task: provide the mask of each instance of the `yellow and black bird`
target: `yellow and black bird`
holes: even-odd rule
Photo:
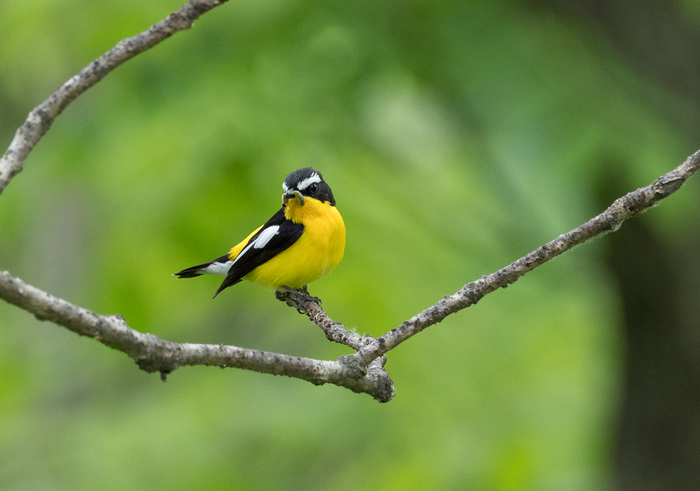
[[[279,289],[300,289],[334,269],[343,258],[346,238],[345,224],[336,207],[332,191],[320,173],[311,168],[303,168],[290,173],[283,183],[282,208],[265,223],[224,255],[212,261],[184,269],[174,275],[180,278],[189,278],[207,274],[226,275],[214,298],[223,290],[245,279],[262,285]]]

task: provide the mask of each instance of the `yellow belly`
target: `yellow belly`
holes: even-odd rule
[[[338,265],[344,254],[346,232],[343,220],[336,208],[328,203],[322,203],[314,199],[307,198],[304,205],[299,205],[296,200],[290,201],[286,213],[287,218],[304,225],[304,231],[301,237],[291,246],[270,260],[255,269],[243,278],[265,286],[277,288],[282,286],[298,289],[328,273]],[[251,236],[232,249],[230,255],[232,259],[238,255]]]

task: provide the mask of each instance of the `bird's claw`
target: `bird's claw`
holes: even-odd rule
[[[304,308],[308,302],[318,303],[319,307],[322,303],[321,298],[312,296],[308,292],[306,285],[298,290],[285,287],[279,290],[276,290],[275,294],[277,299],[286,303],[291,307],[295,308],[299,313],[304,314],[308,311]]]

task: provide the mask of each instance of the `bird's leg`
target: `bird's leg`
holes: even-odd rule
[[[309,295],[306,285],[297,290],[283,286],[275,292],[275,294],[277,299],[285,302],[290,306],[296,308],[298,312],[303,314],[306,313],[305,306],[307,302],[313,302],[321,305],[322,302],[320,298]]]

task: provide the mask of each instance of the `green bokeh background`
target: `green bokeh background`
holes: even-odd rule
[[[219,278],[177,281],[170,273],[220,255],[279,209],[282,179],[294,169],[313,165],[331,185],[349,232],[345,259],[333,273],[310,286],[334,319],[376,337],[468,282],[496,270],[602,211],[595,188],[612,161],[630,184],[623,192],[646,185],[681,162],[699,145],[677,129],[690,116],[681,99],[645,78],[598,33],[523,3],[511,1],[307,2],[243,0],[226,4],[203,16],[196,24],[117,69],[68,108],[27,159],[25,167],[0,197],[0,266],[43,290],[102,314],[122,313],[133,328],[179,342],[220,343],[332,360],[350,351],[330,343],[307,319],[274,299],[273,292],[246,282],[211,300]],[[612,462],[622,374],[620,299],[604,260],[606,239],[598,239],[562,256],[468,310],[452,316],[392,351],[387,366],[398,394],[388,405],[337,387],[242,371],[195,367],[174,371],[166,383],[139,370],[127,356],[0,302],[0,490],[376,489],[605,489],[612,486]],[[4,149],[28,112],[77,71],[122,39],[142,31],[180,6],[180,1],[1,0],[0,7],[0,142]],[[697,221],[698,183],[689,187],[640,218],[670,241],[685,241],[690,219]],[[684,2],[689,21],[698,18],[692,3]]]

